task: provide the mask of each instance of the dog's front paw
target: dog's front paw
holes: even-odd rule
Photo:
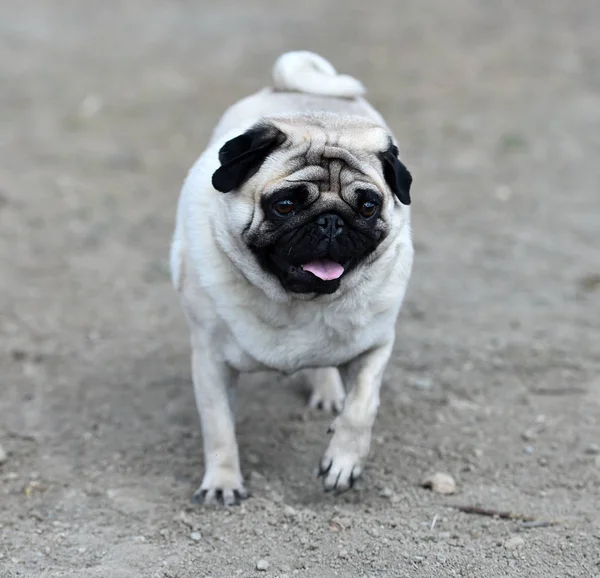
[[[346,394],[337,368],[332,367],[330,368],[321,368],[314,370],[311,378],[313,391],[309,400],[309,406],[312,410],[317,408],[329,413],[338,414],[342,411]]]
[[[361,474],[363,461],[368,455],[370,444],[370,428],[353,426],[343,415],[335,419],[330,429],[333,435],[328,448],[319,465],[319,475],[322,479],[325,491],[335,490],[341,492],[351,489]]]
[[[206,472],[201,486],[196,491],[193,496],[193,502],[208,505],[217,504],[227,506],[239,505],[244,500],[248,498],[249,494],[244,485],[242,477],[239,471],[235,473],[224,469],[220,469],[212,472]]]
[[[343,492],[353,487],[355,482],[362,473],[361,461],[357,454],[349,452],[332,451],[328,450],[320,462],[318,475],[322,478],[325,491],[332,491]]]

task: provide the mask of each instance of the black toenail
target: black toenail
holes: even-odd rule
[[[319,469],[318,476],[321,477],[325,476],[330,470],[332,466],[333,461],[331,460],[326,468],[323,468],[322,464],[319,464]]]

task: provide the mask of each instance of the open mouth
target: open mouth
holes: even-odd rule
[[[342,265],[334,261],[327,259],[317,259],[301,265],[301,269],[312,274],[316,277],[322,280],[327,281],[338,279],[343,275],[345,269]]]
[[[272,265],[271,271],[278,276],[285,289],[295,293],[306,293],[329,294],[333,293],[339,288],[342,276],[352,268],[352,260],[341,263],[328,257],[316,258],[311,259],[306,255],[292,263],[281,257],[277,252],[268,254],[269,261]]]

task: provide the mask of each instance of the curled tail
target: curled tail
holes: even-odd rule
[[[361,82],[351,76],[338,74],[333,66],[325,59],[317,54],[306,51],[296,51],[282,54],[275,63],[273,69],[273,78],[275,89],[282,91],[295,91],[317,95],[348,98],[358,97],[365,93],[365,88]]]

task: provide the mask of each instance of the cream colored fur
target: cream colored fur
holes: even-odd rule
[[[379,114],[361,97],[363,86],[351,77],[337,76],[329,63],[317,55],[305,52],[284,54],[273,69],[276,89],[265,89],[234,104],[221,118],[206,149],[189,172],[181,193],[171,251],[172,282],[179,292],[191,333],[194,388],[203,431],[206,472],[198,494],[205,503],[222,499],[227,505],[247,496],[240,469],[233,417],[227,398],[227,388],[233,384],[238,373],[266,369],[289,373],[306,369],[315,387],[310,404],[341,413],[332,424],[333,436],[320,466],[326,489],[346,490],[359,475],[369,449],[372,426],[377,412],[381,379],[393,347],[396,321],[410,275],[413,257],[409,207],[400,204],[387,189],[374,152],[383,149],[391,133]],[[260,197],[279,174],[286,175],[294,156],[276,150],[241,190],[223,194],[213,188],[210,179],[219,166],[218,150],[226,142],[265,118],[269,119],[295,143],[321,147],[319,154],[343,155],[332,160],[343,166],[339,182],[351,180],[352,165],[387,193],[383,212],[391,232],[368,260],[342,278],[341,286],[334,294],[318,296],[288,294],[276,278],[263,270],[243,240],[246,231],[261,224]],[[344,390],[338,369],[343,369],[348,395],[344,402]]]

